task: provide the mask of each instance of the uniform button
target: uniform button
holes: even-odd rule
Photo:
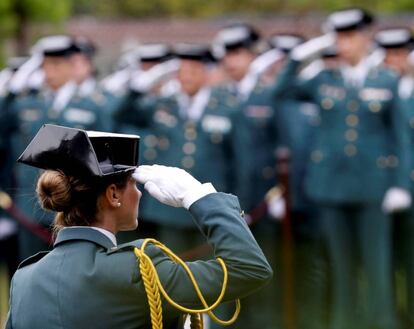
[[[188,140],[195,140],[197,138],[197,134],[196,130],[192,128],[192,129],[189,128],[185,130],[185,138]]]
[[[356,155],[357,153],[357,149],[355,145],[351,144],[347,144],[344,148],[344,151],[347,156],[352,157]]]
[[[352,100],[347,103],[347,109],[351,112],[356,112],[359,108],[359,103],[357,102],[358,101]]]
[[[188,155],[194,154],[196,150],[196,146],[195,144],[191,142],[188,142],[184,144],[182,148],[183,152]]]
[[[185,129],[189,129],[192,130],[190,129],[194,130],[195,128],[195,123],[192,121],[187,121],[184,126],[185,126]]]
[[[328,110],[332,109],[332,108],[334,104],[332,99],[328,98],[324,98],[321,102],[321,107],[326,110]]]
[[[319,150],[314,150],[311,154],[311,158],[312,162],[317,163],[321,162],[323,159],[323,153]]]
[[[210,137],[210,138],[213,143],[218,144],[222,142],[223,141],[223,137],[222,134],[218,133],[213,133]]]
[[[380,156],[377,160],[376,162],[378,167],[382,169],[386,168],[387,166],[387,161],[386,157],[382,156]]]
[[[182,159],[181,163],[183,167],[188,169],[193,167],[195,163],[194,158],[191,156],[186,156]]]
[[[263,178],[268,179],[274,178],[275,174],[275,172],[274,168],[270,167],[271,166],[267,166],[262,169],[262,174]]]
[[[358,134],[356,130],[352,129],[348,129],[345,133],[345,139],[350,142],[353,142],[357,140],[358,138]]]
[[[346,118],[346,124],[351,127],[353,127],[357,126],[359,122],[359,118],[355,115],[353,114],[349,114]]]
[[[377,101],[371,101],[370,103],[369,101],[368,107],[371,112],[376,113],[380,111],[381,109],[381,103],[380,103]]]
[[[169,148],[170,144],[170,142],[168,138],[164,137],[163,137],[158,140],[158,145],[161,150],[167,150]]]
[[[144,157],[145,159],[150,161],[155,159],[157,155],[157,153],[155,149],[151,148],[144,151]]]
[[[144,143],[147,147],[152,148],[156,146],[157,142],[157,137],[154,135],[146,135],[144,139]]]
[[[388,166],[392,168],[394,168],[398,166],[399,162],[399,161],[398,157],[394,156],[395,155],[391,155],[387,157]]]

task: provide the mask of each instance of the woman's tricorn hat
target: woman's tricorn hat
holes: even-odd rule
[[[49,124],[45,124],[40,129],[17,161],[32,166],[43,169],[49,169],[60,170],[67,174],[76,176],[97,177],[107,177],[123,173],[134,170],[138,165],[139,143],[140,136],[135,135],[117,134],[104,132],[92,131],[88,131]]]

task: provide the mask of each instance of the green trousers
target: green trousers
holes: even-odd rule
[[[364,329],[390,329],[395,328],[395,315],[392,290],[391,259],[391,226],[390,217],[383,213],[379,204],[360,204],[362,205],[328,206],[320,207],[320,215],[325,239],[328,250],[332,287],[331,291],[330,328],[339,329],[359,328]]]

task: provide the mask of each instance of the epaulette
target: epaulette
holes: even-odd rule
[[[38,252],[38,253],[29,257],[24,260],[19,264],[18,269],[22,268],[31,264],[35,263],[41,259],[49,253],[49,251],[41,251],[43,252]]]
[[[121,244],[108,250],[107,253],[108,254],[117,253],[115,252],[129,251],[133,250],[135,248],[141,248],[141,246],[144,240],[140,239],[138,240],[136,240]]]

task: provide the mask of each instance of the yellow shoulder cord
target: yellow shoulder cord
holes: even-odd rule
[[[206,313],[216,322],[222,325],[229,325],[235,322],[240,312],[240,300],[236,299],[236,309],[234,314],[231,319],[227,320],[218,319],[212,311],[220,304],[224,296],[227,287],[228,275],[227,269],[225,263],[221,258],[216,258],[223,270],[223,285],[219,296],[215,302],[209,306],[206,301],[195,279],[193,274],[187,264],[163,244],[154,239],[145,239],[141,248],[134,248],[134,252],[139,261],[139,267],[147,295],[148,301],[150,308],[150,316],[153,329],[162,329],[162,307],[160,295],[160,291],[165,299],[173,306],[180,311],[191,315],[191,329],[203,329],[202,313]],[[176,263],[181,265],[187,273],[204,308],[198,309],[192,309],[184,307],[175,302],[171,298],[166,292],[160,281],[157,271],[150,257],[145,254],[145,248],[150,243],[158,247],[171,259]]]

